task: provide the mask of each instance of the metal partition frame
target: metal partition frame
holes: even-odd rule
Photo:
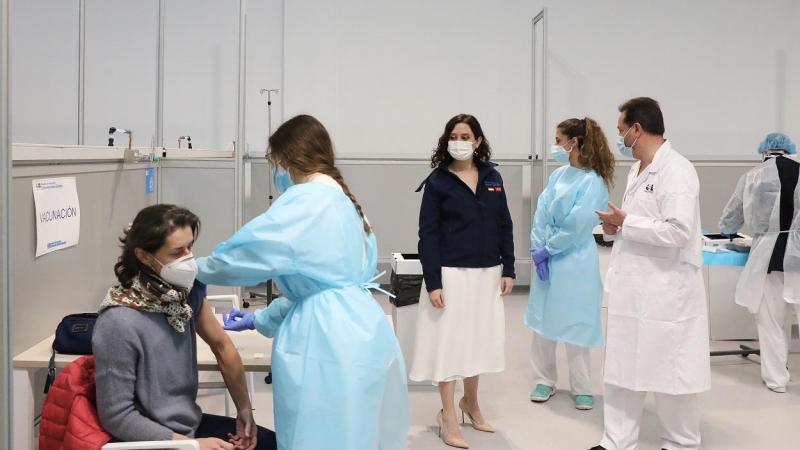
[[[243,174],[244,166],[244,156],[246,152],[246,145],[245,141],[246,131],[246,13],[246,0],[239,0],[238,5],[239,16],[238,27],[238,55],[237,90],[237,105],[236,134],[234,151],[235,165],[234,177],[237,188],[235,202],[235,224],[237,229],[243,225],[244,214],[243,205],[243,198],[245,191],[245,186]]]
[[[166,0],[159,0],[158,21],[157,58],[156,69],[157,67],[157,77],[156,108],[155,141],[155,145],[159,147],[164,147],[164,141],[163,131],[164,125],[164,98],[165,58]]]
[[[528,194],[530,203],[530,220],[531,226],[536,208],[539,195],[546,187],[549,175],[548,168],[548,156],[546,151],[547,103],[547,9],[543,8],[532,20],[532,26],[531,73],[532,77],[531,94],[531,156],[529,176],[529,190]],[[538,92],[539,80],[537,76],[539,49],[541,43],[541,92]],[[539,176],[535,172],[539,163],[542,167]],[[542,32],[541,42],[537,37],[537,32],[541,28]],[[541,97],[541,111],[537,114],[539,97]],[[537,120],[541,133],[541,137],[537,136]],[[526,255],[529,266],[532,267],[529,255]],[[541,182],[537,184],[537,178],[541,178]]]
[[[9,80],[10,73],[9,42],[9,0],[0,0],[0,184],[0,244],[0,448],[12,448],[12,420],[11,413],[13,409],[11,365],[11,348],[10,291],[10,222],[9,213],[10,209],[11,165]]]
[[[77,145],[84,145],[85,141],[85,78],[86,56],[86,0],[79,0],[79,22],[78,69],[78,118]]]
[[[547,9],[543,8],[532,20],[532,79],[531,102],[531,171],[534,167],[533,162],[539,159],[542,163],[541,175],[542,181],[540,193],[546,186],[548,176],[547,133],[547,21]],[[539,49],[540,42],[537,38],[537,31],[540,27],[542,31],[541,46],[541,80],[537,76]],[[531,211],[535,211],[537,196],[531,195]],[[538,190],[538,186],[532,186],[536,177],[531,176],[531,192]],[[539,95],[541,99],[542,110],[537,114]],[[537,136],[537,120],[541,131],[541,136]],[[536,92],[541,81],[542,87],[541,92]],[[541,147],[538,152],[537,145]]]

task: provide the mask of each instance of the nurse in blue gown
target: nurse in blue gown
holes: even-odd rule
[[[252,313],[234,312],[226,320],[226,329],[237,330],[254,328],[267,337],[273,337],[272,362],[275,426],[279,448],[283,450],[314,450],[327,449],[350,450],[401,450],[405,448],[409,417],[406,368],[400,348],[387,318],[369,290],[376,287],[376,238],[362,210],[334,164],[333,144],[325,128],[314,117],[302,115],[285,122],[269,139],[275,184],[283,193],[266,212],[249,222],[228,240],[218,245],[210,256],[198,259],[199,279],[208,284],[251,287],[272,278],[283,296],[268,307]]]
[[[531,253],[536,269],[532,281],[529,301],[524,321],[534,332],[530,358],[534,374],[534,387],[529,399],[536,402],[544,402],[554,395],[557,378],[556,361],[556,344],[561,341],[565,344],[569,366],[571,390],[575,400],[575,408],[583,410],[593,409],[593,400],[590,367],[590,348],[602,346],[601,321],[602,287],[599,270],[599,258],[592,230],[599,223],[594,211],[607,209],[608,189],[613,180],[614,159],[600,126],[590,118],[578,119],[573,117],[559,124],[556,131],[556,142],[551,151],[554,160],[567,164],[553,171],[546,188],[539,198],[531,236]]]

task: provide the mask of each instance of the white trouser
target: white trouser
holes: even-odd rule
[[[761,356],[761,375],[766,385],[771,388],[783,388],[789,383],[790,375],[787,367],[788,357],[788,344],[784,330],[784,326],[786,322],[787,308],[791,307],[798,316],[800,322],[800,305],[790,305],[784,299],[783,294],[784,280],[782,272],[771,272],[765,279],[763,300],[760,305],[756,318]]]
[[[557,378],[556,347],[558,342],[546,339],[534,332],[532,341],[530,359],[534,376],[534,385],[543,384],[552,387],[556,386]],[[590,366],[590,347],[579,347],[568,343],[564,343],[568,360],[571,391],[573,395],[592,395],[592,388]]]
[[[647,392],[630,390],[609,384],[604,384],[604,435],[600,445],[608,450],[637,450],[640,424]],[[701,411],[698,394],[672,395],[654,392],[657,415],[661,424],[663,444],[659,447],[668,450],[683,450],[698,449],[701,443],[700,432]]]

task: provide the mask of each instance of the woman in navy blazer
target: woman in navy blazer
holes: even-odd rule
[[[459,402],[463,420],[468,417],[473,427],[479,431],[494,432],[482,416],[477,397],[479,377],[482,373],[501,372],[504,368],[505,324],[502,297],[511,292],[514,276],[514,251],[512,225],[502,178],[491,161],[491,149],[478,120],[471,115],[461,114],[449,120],[433,154],[431,165],[434,169],[417,191],[424,189],[419,221],[419,252],[423,269],[427,299],[422,299],[419,308],[417,343],[410,374],[411,379],[419,381],[429,380],[438,383],[443,405],[437,416],[441,439],[450,446],[468,448],[458,428],[454,404],[455,381],[464,380],[464,396]]]

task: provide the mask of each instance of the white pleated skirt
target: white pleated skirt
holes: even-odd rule
[[[426,288],[423,283],[419,307],[415,349],[409,377],[415,381],[430,381],[435,382],[452,381],[487,373],[500,372],[504,370],[505,329],[504,308],[501,292],[501,266],[486,268],[442,268],[442,291],[446,307],[442,310],[433,307],[428,297]]]

